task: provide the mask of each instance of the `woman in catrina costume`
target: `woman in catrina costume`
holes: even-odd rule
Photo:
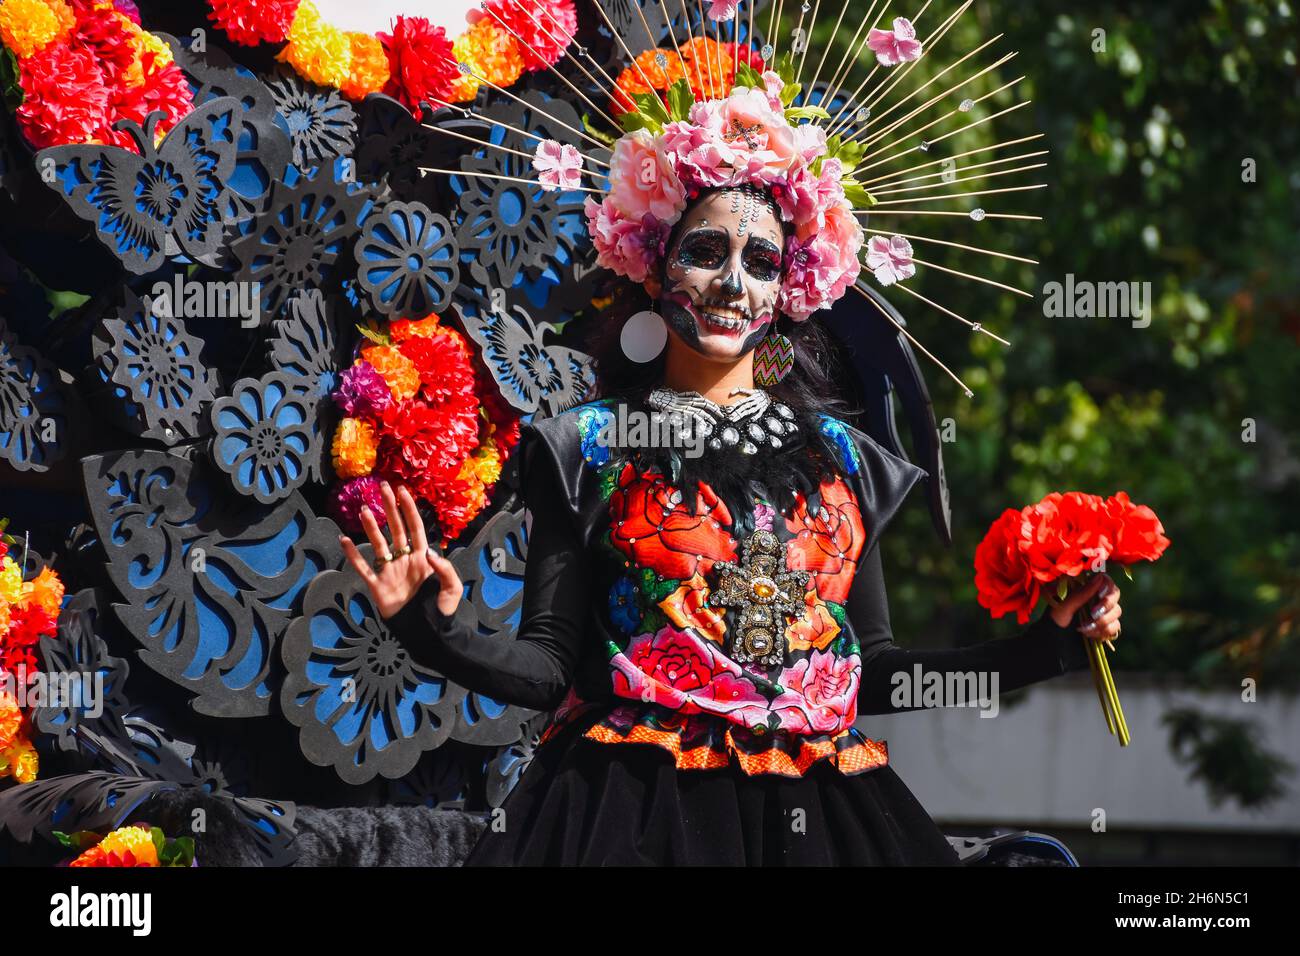
[[[951,650],[910,650],[893,643],[882,571],[880,536],[922,472],[843,420],[817,311],[828,308],[858,280],[865,243],[854,206],[866,196],[850,173],[862,156],[826,133],[827,112],[788,108],[793,94],[781,75],[741,67],[728,91],[693,103],[685,79],[665,101],[638,96],[603,177],[602,199],[587,202],[587,224],[601,265],[646,291],[655,307],[634,315],[594,350],[600,398],[524,428],[519,475],[532,522],[520,623],[515,641],[483,639],[453,617],[463,590],[453,566],[431,546],[408,491],[384,487],[387,537],[369,511],[361,516],[377,559],[372,566],[346,538],[343,545],[385,621],[417,662],[498,701],[552,713],[535,758],[468,859],[468,864],[952,864],[957,854],[889,764],[886,746],[854,729],[859,715],[894,713],[894,674],[996,673],[1003,692],[1087,665],[1073,620],[1086,605],[1084,636],[1111,640],[1119,633],[1119,590],[1102,574],[1015,637]],[[546,188],[576,188],[587,171],[574,147],[540,142],[533,167]],[[883,283],[907,277],[909,248],[890,239],[866,248],[867,265]],[[895,21],[894,52],[907,51],[909,25]]]

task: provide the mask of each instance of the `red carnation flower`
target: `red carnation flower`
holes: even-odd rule
[[[1037,504],[1025,510],[1021,534],[1020,547],[1035,577],[1043,583],[1051,582],[1062,576],[1077,577],[1099,560],[1103,561],[1110,556],[1111,541],[1106,534],[1107,520],[1103,501],[1098,496],[1070,492],[1065,494],[1051,493]]]
[[[467,348],[463,340],[453,335],[411,336],[400,343],[397,348],[417,367],[421,381],[420,395],[431,404],[438,405],[453,402],[477,407],[474,373]]]
[[[25,99],[16,114],[24,136],[35,149],[51,146],[86,142],[107,124],[109,94],[93,54],[87,49],[75,49],[65,42],[51,44],[20,63],[20,81]]]
[[[254,46],[264,42],[279,43],[286,39],[300,0],[211,0],[211,11],[208,17],[233,40],[243,45]]]
[[[496,25],[503,26],[520,41],[526,69],[530,71],[542,70],[557,63],[562,56],[577,28],[577,15],[573,0],[534,0],[528,3],[519,3],[514,0],[486,0],[485,11],[471,10],[468,17],[472,24],[487,16]]]
[[[1026,624],[1041,595],[1041,583],[1033,575],[1020,546],[1025,512],[1008,508],[992,526],[977,548],[975,555],[975,579],[978,603],[989,610],[996,619],[1014,611],[1020,624]]]
[[[378,34],[389,61],[390,77],[384,88],[384,93],[397,99],[414,112],[418,112],[421,100],[447,100],[453,84],[460,75],[453,57],[452,43],[441,26],[433,26],[427,18],[398,16],[395,20],[392,34]]]
[[[1164,533],[1163,525],[1151,508],[1133,503],[1125,492],[1121,491],[1105,501],[1104,508],[1108,520],[1107,531],[1112,543],[1111,559],[1125,565],[1141,561],[1156,561],[1171,543]]]
[[[410,485],[422,492],[429,483],[448,479],[457,473],[465,457],[477,447],[478,438],[477,415],[473,406],[436,408],[416,399],[411,399],[389,407],[383,414],[377,469],[393,482]]]
[[[136,56],[133,34],[128,30],[127,23],[111,8],[102,8],[88,11],[80,17],[69,39],[73,47],[83,47],[90,50],[98,62],[106,84],[110,88],[120,84],[124,75],[135,62]]]
[[[161,110],[167,115],[155,127],[156,134],[166,134],[193,109],[192,91],[181,70],[174,63],[159,69],[153,69],[152,59],[146,62],[145,82],[137,87],[117,86],[111,91],[108,124],[124,118],[143,125],[150,112]],[[127,131],[115,130],[107,125],[96,133],[97,140],[138,152],[134,138]],[[156,56],[146,53],[146,58]]]
[[[766,63],[759,51],[747,43],[738,43],[734,42],[728,45],[733,61],[737,65],[745,63],[761,74],[766,68]]]

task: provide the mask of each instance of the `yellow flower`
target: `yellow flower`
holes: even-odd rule
[[[21,569],[13,559],[6,555],[0,562],[0,603],[15,604],[22,598],[22,574]]]
[[[502,466],[499,450],[494,440],[490,439],[478,448],[470,460],[473,464],[474,473],[478,479],[486,485],[494,485],[500,478]]]
[[[342,94],[351,99],[362,100],[367,94],[380,92],[390,78],[390,70],[387,55],[380,41],[372,35],[358,32],[348,32],[347,36],[350,42],[351,60],[350,73],[346,83],[340,87]]]
[[[51,617],[57,618],[64,593],[64,586],[56,573],[50,568],[46,567],[31,581],[23,584],[24,600],[34,602]]]
[[[0,0],[0,40],[20,59],[24,59],[43,49],[49,44],[66,36],[75,22],[74,13],[64,0]]]
[[[124,74],[124,82],[131,87],[142,85],[146,79],[174,62],[174,58],[169,47],[158,37],[139,28],[127,18],[119,14],[125,20],[129,31],[133,32],[133,44],[136,54],[134,61],[130,64]],[[147,73],[145,56],[152,54],[149,59]]]
[[[312,3],[303,1],[297,9],[288,34],[288,43],[279,55],[279,59],[290,64],[302,76],[316,83],[341,88],[348,80],[351,67],[352,44],[347,35],[325,21]]]
[[[96,846],[104,853],[116,853],[119,857],[130,851],[139,865],[158,866],[157,850],[149,830],[136,826],[129,826],[113,831]]]
[[[0,776],[12,776],[19,784],[30,783],[36,779],[39,768],[39,758],[37,752],[31,742],[24,739],[19,739],[0,752]]]
[[[354,478],[370,474],[376,464],[377,442],[373,427],[367,422],[354,418],[344,418],[340,422],[333,439],[332,450],[333,467],[340,478]]]
[[[420,388],[420,379],[417,367],[396,348],[391,346],[372,345],[361,349],[361,357],[374,367],[389,387],[395,401],[401,402],[412,397]]]

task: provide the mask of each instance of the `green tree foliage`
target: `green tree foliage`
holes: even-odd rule
[[[935,545],[924,508],[912,507],[885,537],[893,617],[901,642],[977,641],[1014,631],[1013,621],[992,622],[975,601],[972,560],[978,540],[1004,507],[1020,507],[1055,489],[1108,494],[1121,489],[1158,511],[1174,544],[1157,566],[1137,568],[1135,583],[1124,582],[1125,638],[1112,665],[1122,671],[1155,672],[1235,691],[1245,676],[1257,678],[1262,696],[1300,684],[1296,621],[1300,606],[1300,448],[1296,391],[1300,370],[1300,215],[1300,82],[1296,12],[1283,0],[1145,0],[1075,4],[979,2],[918,62],[902,93],[997,33],[1005,37],[927,90],[941,91],[1011,49],[1020,55],[949,98],[979,97],[1024,74],[1022,82],[923,134],[929,139],[1028,98],[1030,106],[915,155],[917,163],[1042,130],[1046,138],[1016,149],[1050,149],[1047,168],[1013,180],[1050,183],[1049,190],[931,204],[935,208],[1043,214],[1042,223],[873,217],[870,226],[988,247],[1040,260],[1038,267],[917,243],[917,256],[1034,292],[1032,301],[920,267],[913,288],[1013,341],[1010,350],[904,295],[892,295],[914,333],[975,390],[971,400],[935,367],[926,368],[939,419],[952,418],[956,439],[945,447],[954,518],[955,545],[948,552]],[[1089,282],[1150,282],[1154,301],[1148,328],[1117,318],[1048,318],[1043,309],[1043,285],[1070,275]],[[917,119],[874,145],[918,142]],[[923,39],[948,12],[944,8],[917,22]],[[990,181],[952,185],[950,193],[1008,184]]]

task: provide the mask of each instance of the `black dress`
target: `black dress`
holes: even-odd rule
[[[1079,636],[1044,616],[1015,638],[944,650],[905,650],[892,641],[878,536],[922,471],[886,453],[867,436],[828,416],[799,417],[801,441],[756,463],[748,473],[731,458],[724,470],[668,478],[591,440],[616,405],[606,400],[527,426],[519,452],[522,488],[532,516],[520,627],[514,641],[487,640],[436,608],[436,577],[387,624],[418,663],[503,702],[555,713],[532,762],[467,861],[467,865],[833,865],[948,865],[957,860],[945,837],[892,769],[883,743],[869,740],[852,727],[854,717],[915,708],[895,699],[894,674],[996,672],[1003,692],[1087,665]],[[700,596],[724,591],[729,570],[760,582],[763,530],[782,539],[786,572],[807,583],[807,604],[789,617],[780,661],[734,663],[750,604],[720,609]],[[696,502],[674,490],[699,484]]]

